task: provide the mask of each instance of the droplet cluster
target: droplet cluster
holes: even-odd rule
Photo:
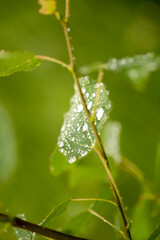
[[[64,154],[67,158],[69,163],[73,163],[79,158],[83,157],[90,151],[91,151],[95,144],[95,138],[91,127],[84,109],[78,90],[75,85],[75,93],[70,102],[71,106],[69,111],[64,115],[64,122],[58,140],[59,151]],[[93,111],[96,99],[98,88],[100,88],[100,96],[98,100],[95,117],[95,121],[94,123],[99,134],[103,125],[107,119],[109,113],[111,109],[111,103],[108,98],[109,93],[106,89],[104,83],[98,84],[92,80],[88,77],[84,77],[79,79],[82,91],[90,114],[93,114]]]

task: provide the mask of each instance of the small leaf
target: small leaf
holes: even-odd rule
[[[160,223],[153,232],[148,239],[149,240],[155,240],[160,234]]]
[[[43,222],[40,224],[44,226],[54,218],[63,214],[68,208],[69,204],[71,201],[72,200],[69,200],[65,201],[61,203],[51,210],[51,211],[48,215],[43,221]]]
[[[111,121],[112,120],[108,121],[103,131],[102,136],[104,143],[104,147],[106,152],[108,156],[112,157],[115,162],[115,163],[119,164],[121,161],[120,141],[120,136],[122,128],[120,123],[119,122]]]
[[[31,53],[27,52],[12,52],[1,50],[0,53],[0,77],[3,77],[8,76],[16,72],[25,71],[30,71],[39,66],[42,61],[42,60],[37,58],[36,56]]]
[[[156,160],[155,175],[156,179],[157,191],[160,192],[160,142],[157,147]]]
[[[68,163],[67,158],[58,150],[58,146],[57,145],[53,153],[50,158],[50,169],[52,174],[56,176],[60,175],[62,173],[72,167],[72,165]]]
[[[25,230],[18,228],[14,228],[15,234],[18,240],[34,240],[35,236],[35,233]],[[26,220],[26,219],[23,214],[19,214],[18,217],[24,220]]]
[[[71,163],[84,156],[94,148],[95,144],[95,137],[84,109],[76,86],[75,87],[75,95],[71,99],[71,106],[69,112],[66,113],[64,117],[64,121],[59,138],[58,139],[58,144],[60,152],[64,154],[67,158],[70,164]],[[79,80],[89,112],[93,115],[93,110],[97,92],[97,88],[101,87],[101,93],[98,101],[96,113],[95,122],[94,123],[98,132],[99,133],[107,119],[109,113],[111,109],[111,103],[108,98],[108,92],[105,87],[104,83],[98,84],[92,80],[88,77],[84,77]]]
[[[138,90],[142,90],[145,86],[149,77],[150,73],[156,71],[160,66],[160,57],[156,57],[154,53],[146,53],[148,54],[141,55],[137,55],[133,57],[126,57],[121,59],[117,59],[115,58],[111,59],[106,63],[96,63],[89,66],[84,66],[80,68],[80,71],[84,74],[89,74],[90,72],[98,70],[101,66],[105,70],[114,72],[119,74],[121,73],[123,74],[123,78],[125,77],[130,80],[133,86]]]
[[[17,161],[17,157],[15,141],[16,141],[15,138],[14,131],[10,117],[7,112],[5,108],[1,105],[0,106],[0,183],[7,180],[10,177],[14,170],[16,166]]]
[[[57,2],[54,0],[38,0],[38,2],[41,6],[40,11],[39,9],[39,13],[43,14],[44,15],[49,15],[53,14],[56,10],[57,7],[56,6]]]

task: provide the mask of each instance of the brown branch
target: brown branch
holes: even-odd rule
[[[88,240],[83,238],[82,238],[69,235],[69,234],[62,233],[48,228],[37,225],[21,219],[17,217],[13,217],[5,214],[0,213],[0,222],[9,223],[14,227],[26,230],[33,232],[34,232],[45,237],[57,240]]]

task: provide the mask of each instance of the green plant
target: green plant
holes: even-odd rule
[[[135,88],[141,90],[144,86],[149,73],[156,70],[160,64],[160,58],[153,55],[155,54],[148,54],[141,56],[136,56],[132,58],[124,58],[120,60],[113,59],[106,63],[97,63],[90,66],[84,66],[79,70],[84,74],[88,74],[92,71],[99,71],[97,82],[93,81],[90,77],[86,76],[79,79],[76,66],[70,39],[70,29],[68,25],[69,15],[69,1],[66,0],[65,17],[62,17],[57,9],[55,1],[51,0],[50,1],[43,0],[39,1],[42,7],[39,11],[43,14],[54,14],[63,27],[68,50],[70,63],[68,64],[54,58],[26,53],[1,51],[0,56],[0,76],[7,76],[15,72],[22,71],[30,71],[39,65],[44,60],[54,62],[64,67],[71,72],[75,82],[75,94],[72,99],[70,111],[66,114],[64,122],[58,141],[58,145],[51,158],[51,171],[57,174],[65,169],[70,168],[70,164],[83,157],[92,150],[96,151],[100,158],[105,169],[113,195],[115,203],[110,200],[100,198],[76,199],[69,200],[61,204],[52,211],[43,222],[42,226],[55,217],[63,213],[67,208],[69,203],[75,201],[98,201],[107,202],[117,207],[122,223],[123,231],[97,213],[94,209],[88,209],[88,212],[102,220],[118,231],[124,239],[132,239],[130,231],[131,224],[126,212],[125,207],[118,189],[110,170],[110,164],[99,134],[106,120],[111,109],[111,104],[108,98],[108,92],[103,82],[102,84],[104,70],[113,71],[130,77],[131,81]],[[43,227],[31,224],[19,218],[11,217],[5,214],[0,214],[0,221],[10,223],[12,226],[24,229],[41,234],[44,236],[57,239],[81,239],[81,238],[64,235],[60,232],[52,231]],[[155,201],[159,201],[146,182],[140,170],[128,160],[124,158],[120,159],[116,155],[115,159],[120,162],[121,167],[133,174],[145,187],[149,193],[150,198],[154,198]],[[27,232],[26,238],[33,239],[34,235]],[[16,233],[19,239],[24,232],[20,233],[16,229]],[[115,125],[111,125],[110,129],[113,131]],[[113,136],[114,142],[119,136]],[[109,150],[113,146],[109,143]],[[113,150],[114,155],[116,150]],[[68,162],[66,161],[67,156]],[[116,151],[118,151],[117,146]]]

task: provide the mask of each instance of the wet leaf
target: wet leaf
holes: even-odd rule
[[[120,136],[122,128],[120,123],[115,121],[111,121],[111,120],[106,123],[108,124],[106,124],[102,134],[102,138],[104,143],[104,147],[106,152],[108,156],[112,157],[114,161],[118,164],[121,162],[121,158],[120,143]]]
[[[126,57],[121,59],[117,59],[115,58],[111,59],[106,63],[96,63],[89,66],[84,66],[80,68],[80,71],[84,74],[89,74],[90,72],[98,70],[102,66],[105,70],[114,72],[119,74],[123,74],[123,79],[125,75],[125,77],[130,80],[132,84],[136,89],[140,90],[144,88],[148,80],[150,73],[156,71],[160,66],[160,57],[156,57],[154,53],[146,53],[148,54],[141,55],[137,55],[133,57]]]
[[[17,160],[16,147],[15,140],[16,142],[15,137],[12,123],[9,115],[5,108],[0,104],[0,182],[2,182],[6,181],[10,177],[14,170],[16,166]]]
[[[72,200],[68,200],[66,201],[65,201],[59,204],[54,208],[53,208],[46,218],[44,219],[41,225],[42,225],[44,226],[54,218],[61,215],[66,211],[67,211],[69,204],[71,201]]]
[[[32,70],[41,64],[42,60],[37,58],[34,54],[27,52],[12,52],[1,50],[0,53],[0,77],[3,77],[8,76],[16,72],[25,71],[30,71]]]
[[[38,11],[42,14],[45,15],[49,15],[53,14],[56,10],[56,4],[57,4],[55,0],[38,0],[38,2],[41,6],[40,10]]]
[[[18,240],[34,240],[35,236],[35,233],[33,233],[29,231],[18,228],[14,228],[14,231],[16,236]],[[26,219],[23,214],[22,215],[18,215],[18,217],[24,220],[26,220]]]
[[[95,138],[91,127],[84,109],[76,86],[75,87],[75,93],[71,100],[71,106],[69,112],[66,113],[64,117],[64,122],[58,140],[59,151],[65,155],[70,163],[75,162],[78,158],[82,158],[84,156],[94,148],[95,144]],[[108,92],[104,84],[102,83],[98,85],[95,81],[92,80],[88,77],[84,77],[79,80],[86,103],[89,111],[92,115],[97,92],[97,88],[101,88],[101,93],[98,102],[96,111],[96,115],[94,123],[96,127],[99,134],[102,128],[108,117],[108,115],[111,109],[111,103],[108,98]]]

